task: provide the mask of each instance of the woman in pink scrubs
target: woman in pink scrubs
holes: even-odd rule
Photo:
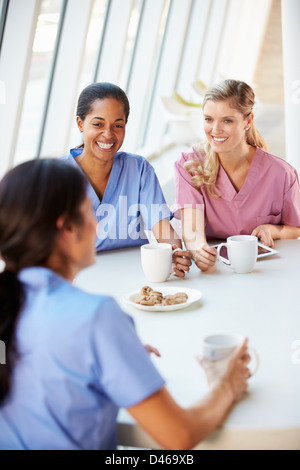
[[[275,239],[296,238],[300,237],[300,189],[297,171],[283,159],[269,153],[265,142],[257,130],[253,121],[253,107],[256,99],[252,88],[244,82],[232,80],[226,80],[207,90],[203,103],[204,127],[207,140],[181,156],[175,164],[176,207],[175,216],[182,219],[182,234],[186,247],[191,251],[196,264],[202,271],[206,271],[215,264],[217,257],[216,249],[207,244],[208,239],[225,239],[229,236],[239,234],[251,234],[256,236],[266,245],[272,247]]]

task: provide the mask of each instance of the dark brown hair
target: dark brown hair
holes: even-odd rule
[[[41,159],[28,161],[17,166],[8,172],[0,182],[0,254],[6,265],[5,269],[0,275],[0,338],[6,345],[6,365],[0,366],[0,404],[8,394],[10,390],[13,367],[18,356],[17,347],[15,343],[15,333],[18,317],[24,303],[25,295],[23,285],[18,279],[18,272],[23,268],[43,265],[53,250],[58,232],[57,225],[58,218],[62,215],[67,219],[77,224],[82,224],[82,217],[80,211],[80,206],[86,195],[86,181],[79,169],[71,167],[64,162],[54,159]]]
[[[97,82],[99,83],[94,83],[84,88],[79,97],[77,107],[76,115],[80,117],[84,122],[86,115],[90,113],[93,105],[96,100],[102,100],[108,98],[113,98],[122,103],[123,104],[126,121],[127,122],[130,112],[130,108],[129,101],[125,92],[118,86],[114,84],[107,82]]]

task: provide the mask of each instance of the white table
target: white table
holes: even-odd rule
[[[203,294],[201,300],[185,309],[172,312],[148,312],[125,306],[122,300],[124,294],[140,289],[144,285],[148,285],[141,268],[139,248],[103,252],[97,258],[96,264],[80,273],[75,282],[79,286],[90,292],[112,295],[134,318],[138,334],[144,343],[152,344],[160,350],[162,358],[152,357],[155,364],[166,380],[168,389],[181,406],[187,406],[205,394],[208,390],[205,375],[195,358],[199,350],[199,339],[205,335],[221,332],[239,333],[248,337],[251,345],[257,349],[260,355],[260,366],[256,375],[251,379],[247,396],[235,404],[223,427],[199,445],[196,449],[300,449],[300,240],[281,240],[274,245],[280,254],[258,261],[253,272],[249,274],[237,274],[218,262],[212,271],[203,274],[193,265],[185,279],[172,278],[162,285],[199,289]],[[120,441],[122,445],[152,448],[159,448],[133,421],[126,411],[122,410],[119,416]],[[158,291],[160,285],[154,284]]]

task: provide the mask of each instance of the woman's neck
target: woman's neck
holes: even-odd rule
[[[106,177],[110,172],[113,164],[113,160],[104,161],[94,157],[93,155],[88,155],[84,148],[83,151],[80,155],[76,157],[76,161],[86,174],[94,174],[100,176]]]
[[[231,182],[236,191],[239,192],[242,188],[247,178],[248,173],[256,150],[255,147],[248,146],[248,147],[244,152],[240,153],[238,157],[236,155],[232,156],[227,155],[219,156],[220,162],[223,168]]]
[[[238,170],[242,168],[248,167],[249,168],[252,162],[256,149],[256,148],[245,143],[246,144],[237,149],[232,152],[224,153],[219,155],[219,159],[221,164],[225,170],[229,172],[233,172]]]
[[[74,265],[73,267],[66,256],[65,259],[62,259],[62,256],[57,254],[53,253],[48,259],[46,262],[43,266],[51,270],[60,276],[72,283],[79,271],[78,269],[77,268],[76,270]]]
[[[114,160],[110,160],[106,162],[101,161],[93,157],[88,156],[83,150],[81,155],[75,159],[76,161],[86,175],[90,183],[101,201],[103,197],[109,178]]]

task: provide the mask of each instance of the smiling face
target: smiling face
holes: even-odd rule
[[[123,103],[113,98],[106,98],[102,100],[98,99],[94,102],[89,114],[87,114],[84,120],[77,116],[77,122],[79,130],[83,133],[84,141],[84,154],[95,158],[105,162],[112,161],[115,154],[122,146],[125,136],[126,118]]]
[[[246,129],[250,126],[253,119],[253,114],[250,115],[245,118],[240,112],[233,108],[229,100],[221,101],[216,101],[208,100],[205,105],[203,110],[204,116],[204,129],[206,136],[212,147],[213,151],[220,155],[239,151],[246,142]]]

